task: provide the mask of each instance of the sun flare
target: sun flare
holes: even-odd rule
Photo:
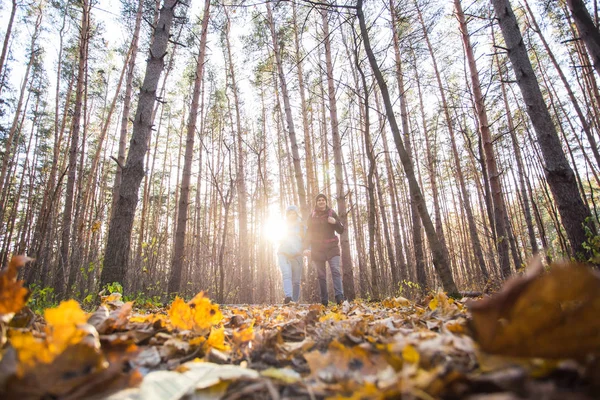
[[[278,243],[285,234],[285,223],[282,217],[277,213],[271,213],[266,221],[264,225],[264,233],[266,237],[270,242],[274,243]]]

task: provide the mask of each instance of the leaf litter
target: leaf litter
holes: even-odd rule
[[[177,400],[232,399],[459,399],[482,400],[513,399],[591,399],[600,397],[600,317],[600,276],[597,271],[576,263],[553,264],[547,272],[537,260],[522,275],[511,278],[497,294],[477,300],[454,300],[439,290],[417,304],[400,296],[373,303],[359,301],[326,308],[319,304],[217,306],[202,292],[189,301],[177,297],[169,306],[151,313],[137,308],[117,293],[102,297],[102,304],[92,313],[85,312],[75,300],[68,300],[38,316],[25,306],[28,292],[17,278],[18,271],[29,259],[15,257],[0,274],[0,397],[4,399],[108,399],[112,400],[165,399]]]

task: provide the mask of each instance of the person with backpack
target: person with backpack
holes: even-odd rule
[[[306,249],[304,253],[307,256],[311,256],[317,271],[320,292],[321,302],[324,306],[328,306],[328,296],[327,283],[326,264],[328,264],[331,271],[336,304],[340,304],[344,301],[344,297],[340,265],[340,254],[339,239],[336,233],[343,234],[344,227],[335,211],[328,206],[327,197],[323,194],[318,194],[315,199],[315,206],[307,222],[307,234],[304,242]]]
[[[281,239],[278,251],[278,256],[279,266],[282,273],[284,296],[284,304],[288,304],[291,302],[298,302],[300,294],[300,289],[303,265],[303,242],[306,232],[306,228],[300,216],[298,208],[294,205],[289,205],[286,210],[286,222],[285,233]]]

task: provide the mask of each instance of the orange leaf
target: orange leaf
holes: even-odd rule
[[[7,322],[13,317],[14,313],[18,312],[25,305],[27,298],[28,290],[22,286],[23,281],[17,281],[18,270],[28,262],[32,260],[31,258],[21,255],[17,256],[13,256],[6,269],[0,271],[0,321]]]
[[[218,324],[222,321],[223,317],[218,305],[214,304],[201,292],[186,304],[183,299],[176,297],[175,301],[171,304],[168,314],[173,327],[184,330],[193,330],[197,332],[206,332],[214,325]]]
[[[583,357],[589,354],[600,354],[600,320],[597,316],[600,312],[600,274],[584,265],[575,263],[552,265],[549,272],[544,273],[541,264],[537,265],[525,275],[508,281],[497,295],[468,304],[473,317],[472,324],[475,338],[483,350],[491,353],[511,356],[555,358],[572,358]]]
[[[11,334],[9,339],[12,346],[17,350],[18,358],[20,363],[18,372],[21,376],[27,371],[35,367],[37,363],[48,364],[61,354],[70,346],[78,343],[90,333],[81,326],[86,323],[88,317],[75,300],[62,301],[57,308],[49,309],[45,310],[44,315],[48,324],[45,329],[46,333],[46,337],[42,339],[35,338],[31,332],[22,332],[16,331]]]
[[[233,340],[234,342],[239,344],[240,343],[248,342],[254,339],[255,335],[253,326],[253,322],[252,325],[246,328],[238,330],[233,331]]]

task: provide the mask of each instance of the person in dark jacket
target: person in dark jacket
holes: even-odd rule
[[[293,205],[289,205],[286,210],[286,228],[278,249],[278,258],[279,264],[282,274],[284,295],[285,295],[284,303],[287,304],[291,302],[298,302],[300,294],[300,289],[303,265],[303,242],[306,232],[306,228],[301,219],[298,208]]]
[[[307,222],[307,232],[305,242],[305,255],[311,256],[317,271],[320,290],[321,301],[323,305],[327,306],[328,302],[328,298],[326,264],[328,263],[331,271],[336,302],[340,304],[344,301],[344,297],[340,265],[340,254],[339,239],[336,233],[343,234],[344,227],[335,211],[328,206],[326,196],[322,194],[318,194],[315,199],[315,207]]]

